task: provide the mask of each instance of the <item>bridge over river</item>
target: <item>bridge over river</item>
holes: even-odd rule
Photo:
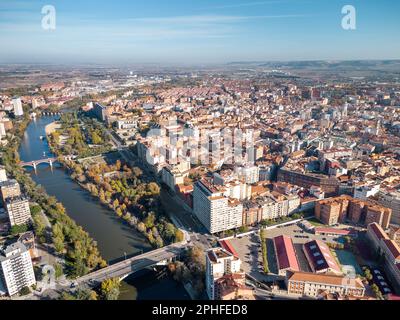
[[[42,159],[24,162],[20,162],[19,165],[22,167],[33,167],[36,172],[36,170],[38,165],[43,164],[47,164],[51,167],[54,165],[52,164],[58,161],[58,158],[54,157],[47,157],[49,158],[44,158]],[[68,155],[70,156],[63,156],[64,160],[70,160],[75,158],[75,156]]]
[[[184,242],[176,243],[133,257],[114,264],[81,277],[73,281],[74,286],[84,287],[85,286],[91,287],[96,285],[107,279],[114,278],[118,278],[122,280],[131,274],[146,268],[156,265],[164,265],[173,259],[180,256],[183,251],[190,247],[189,243],[185,240]]]

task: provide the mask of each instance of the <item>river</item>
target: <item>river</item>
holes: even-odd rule
[[[47,164],[39,165],[36,172],[29,170],[34,181],[44,187],[48,194],[56,197],[65,207],[69,216],[85,229],[97,243],[101,254],[110,264],[126,256],[136,255],[153,249],[143,235],[128,226],[109,209],[104,207],[85,190],[83,189],[70,178],[63,168],[56,164],[52,170]],[[126,278],[122,283],[120,299],[188,299],[188,295],[183,287],[165,275],[158,281],[151,281],[161,275],[151,270],[146,270]],[[54,121],[56,117],[41,117],[31,122],[25,132],[19,151],[20,159],[25,162],[53,156],[45,139],[41,141],[40,136],[45,136],[45,126]]]

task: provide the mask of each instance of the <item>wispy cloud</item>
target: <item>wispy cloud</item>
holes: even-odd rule
[[[224,15],[203,15],[181,16],[159,17],[153,17],[137,18],[125,19],[125,21],[140,23],[157,23],[161,24],[163,23],[167,24],[176,23],[186,24],[211,23],[233,23],[243,21],[247,21],[259,19],[271,19],[290,18],[305,17],[311,15],[297,14],[283,14],[279,15],[260,15],[246,16]]]
[[[272,1],[274,0],[270,1],[257,1],[251,2],[247,1],[240,3],[233,4],[229,4],[217,6],[210,7],[210,9],[218,9],[233,8],[250,7],[267,5],[272,4],[279,4],[284,3],[289,1],[285,0],[278,0]]]

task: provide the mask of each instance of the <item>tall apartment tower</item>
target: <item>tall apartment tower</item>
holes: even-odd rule
[[[0,122],[0,140],[1,138],[6,136],[6,130],[5,126],[3,122]]]
[[[206,251],[206,289],[208,296],[211,300],[215,300],[215,281],[228,274],[240,273],[241,260],[228,251],[222,248],[214,248]]]
[[[5,203],[5,205],[8,215],[10,223],[11,226],[20,225],[28,223],[31,221],[31,214],[29,205],[29,201],[27,198],[19,196],[19,197],[8,198]]]
[[[0,166],[0,183],[9,180],[7,179],[6,170],[4,166]]]
[[[17,116],[23,116],[24,113],[22,103],[20,97],[15,97],[12,99],[14,110],[14,115]]]
[[[0,182],[0,189],[2,202],[4,205],[5,201],[9,198],[21,196],[21,192],[19,183],[14,179],[10,179],[2,182]]]
[[[0,278],[7,290],[7,293],[11,296],[19,292],[23,288],[33,286],[36,282],[31,257],[24,244],[20,242],[15,242],[1,250],[0,257]]]
[[[215,233],[227,230],[238,228],[242,226],[243,218],[243,206],[238,200],[229,198],[225,195],[226,189],[222,186],[215,185],[208,181],[203,180],[196,183],[194,187],[193,198],[193,211],[203,225],[207,228],[210,233]]]

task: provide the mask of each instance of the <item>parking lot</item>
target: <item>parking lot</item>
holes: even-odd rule
[[[337,242],[334,237],[318,235],[305,231],[298,225],[294,223],[294,225],[285,226],[267,230],[267,237],[271,239],[278,236],[283,235],[288,236],[292,238],[293,243],[303,244],[312,240],[318,240],[326,242]]]
[[[244,272],[245,272],[259,281],[268,281],[268,277],[263,272],[263,266],[260,240],[258,234],[252,234],[241,238],[237,238],[229,240],[232,245],[236,251],[239,257],[242,261],[242,268]]]
[[[325,242],[337,243],[337,237],[324,236],[311,233],[303,230],[299,225],[295,224],[287,226],[274,228],[266,230],[268,261],[269,267],[271,274],[267,276],[263,272],[262,255],[260,241],[258,234],[254,234],[239,238],[229,240],[237,252],[242,262],[242,269],[253,277],[260,281],[270,281],[274,280],[274,274],[277,274],[278,270],[277,269],[275,255],[272,238],[282,235],[288,236],[292,239],[301,270],[307,272],[312,272],[302,249],[303,244],[312,240],[319,240]]]

